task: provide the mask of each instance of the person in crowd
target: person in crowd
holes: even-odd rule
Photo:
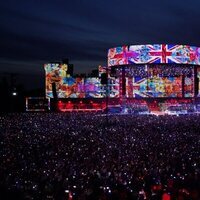
[[[87,200],[129,200],[133,199],[144,200],[199,200],[200,182],[200,117],[195,115],[181,116],[154,116],[114,115],[108,117],[98,114],[58,113],[15,113],[0,116],[0,199],[22,199],[53,199],[64,200],[68,199]]]

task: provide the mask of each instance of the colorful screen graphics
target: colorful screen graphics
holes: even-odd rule
[[[50,64],[46,64],[44,65],[46,76],[46,97],[49,98],[53,98],[52,87],[52,83],[55,82],[56,84],[56,89],[58,98],[83,98],[85,97],[84,88],[84,79],[82,78],[77,78],[69,77],[67,73],[68,66],[65,64],[52,63]]]
[[[119,96],[119,79],[113,78],[115,77],[110,77],[108,80],[108,84],[106,85],[102,85],[101,83],[101,79],[99,78],[86,78],[85,81],[85,97],[88,98],[105,98],[107,92],[107,95],[111,98],[118,98]]]
[[[120,98],[120,83],[119,78],[113,77],[108,77],[108,85],[101,85],[101,77],[84,78],[78,77],[80,78],[71,77],[67,75],[67,65],[55,63],[51,64],[45,64],[46,80],[46,98],[53,98],[52,87],[52,83],[55,82],[56,84],[56,89],[58,98],[104,98],[108,95],[109,98]],[[165,97],[194,97],[194,75],[187,75],[183,78],[180,76],[172,77],[174,76],[164,77],[165,76],[159,77],[159,73],[150,73],[149,77],[142,77],[138,76],[126,78],[126,98],[139,98],[158,97],[156,98]],[[198,67],[197,72],[197,76],[200,77],[200,70]],[[102,67],[102,72],[105,72],[105,68]],[[200,88],[199,90],[199,97],[200,95]]]
[[[123,65],[128,64],[128,61],[126,56],[126,52],[128,52],[128,46],[121,46],[123,47],[118,47],[109,49],[108,54],[108,66],[112,66]]]
[[[85,93],[85,97],[88,98],[101,98],[105,95],[103,95],[104,92],[101,86],[101,79],[99,78],[86,78],[85,81],[84,89]]]
[[[191,77],[187,77],[187,75],[184,79],[184,97],[194,97],[194,77],[193,76]]]
[[[126,96],[130,98],[150,97],[182,97],[182,78],[180,77],[155,77],[149,78],[135,77],[133,78],[127,78],[126,81]]]
[[[67,77],[63,79],[63,82],[62,87],[60,91],[58,91],[59,95],[58,94],[59,98],[83,98],[85,97],[84,84],[84,79],[82,78],[75,78],[71,77]]]
[[[56,89],[59,90],[61,89],[62,83],[62,78],[65,77],[66,77],[66,72],[64,73],[62,73],[62,68],[60,64],[58,63],[53,63],[49,64],[45,64],[44,67],[46,75],[46,83],[45,81],[46,87],[46,97],[49,98],[47,97],[53,98],[52,87],[52,83],[55,82],[56,84]]]
[[[160,44],[148,44],[146,45],[137,45],[123,46],[109,49],[108,52],[108,66],[126,65],[131,64],[139,64],[152,63],[163,64],[167,63],[188,64],[200,65],[200,48],[198,47],[186,45],[182,45]]]
[[[198,84],[198,97],[200,97],[200,67],[197,68],[197,72]]]
[[[108,82],[108,96],[111,98],[119,98],[119,78],[111,77],[109,77]]]

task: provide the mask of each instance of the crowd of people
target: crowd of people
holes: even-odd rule
[[[60,113],[15,113],[0,115],[0,200],[4,195],[5,199],[54,199],[62,200],[67,199],[88,200],[128,200],[132,199],[139,200],[199,200],[200,182],[200,117],[195,115],[183,116],[158,116],[109,115],[109,116],[91,113],[90,114]]]
[[[153,66],[144,65],[140,65],[136,67],[131,66],[125,68],[126,76],[129,77],[133,77],[137,76],[142,77],[151,77],[159,74],[160,77],[177,77],[183,75],[191,77],[194,73],[193,70],[194,70],[193,66],[188,67],[173,65],[155,65],[152,67]],[[120,76],[120,69],[119,69],[116,71],[118,76]]]

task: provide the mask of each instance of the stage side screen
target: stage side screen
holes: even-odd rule
[[[71,77],[67,74],[68,66],[65,64],[53,63],[49,63],[51,64],[46,64],[44,65],[46,76],[46,87],[45,85],[46,93],[46,98],[53,98],[52,87],[52,83],[55,82],[56,84],[56,89],[58,98],[83,98],[85,97],[84,88],[84,79],[82,78],[75,78]]]
[[[159,98],[162,97],[182,97],[182,77],[155,77],[149,78],[137,77],[133,77],[131,82],[130,78],[126,78],[126,96],[129,98],[137,98],[144,97],[142,98],[155,97]]]
[[[188,64],[199,65],[200,63],[200,48],[198,47],[186,45],[182,45],[162,44],[149,44],[145,45],[137,45],[123,46],[109,49],[108,52],[108,66],[130,65],[131,64],[144,64],[151,63],[160,64],[164,64],[168,63],[169,64],[173,63],[182,64]]]

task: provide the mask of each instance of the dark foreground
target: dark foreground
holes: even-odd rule
[[[181,117],[169,116],[115,116],[109,117],[108,124],[105,117],[92,115],[64,114],[40,113],[25,114],[9,114],[0,116],[0,199],[56,199],[61,200],[68,199],[88,199],[92,200],[99,199],[105,200],[110,199],[117,200],[136,199],[167,200],[168,198],[182,200],[199,200],[200,182],[200,117],[196,116],[185,116]]]

